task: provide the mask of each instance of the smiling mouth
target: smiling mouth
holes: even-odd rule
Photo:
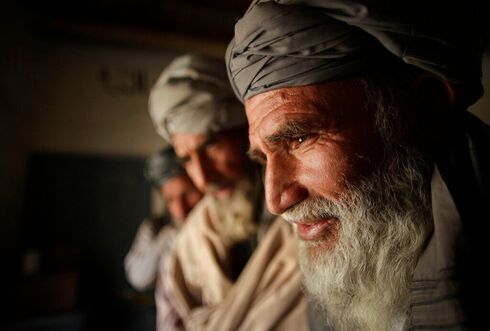
[[[329,218],[325,219],[320,219],[296,222],[296,231],[300,239],[306,241],[313,241],[318,240],[322,238],[326,238],[334,235],[338,227],[338,220],[335,218]]]

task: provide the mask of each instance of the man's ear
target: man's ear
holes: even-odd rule
[[[415,126],[416,130],[415,135],[416,144],[428,152],[432,152],[442,144],[448,137],[450,126],[450,120],[455,104],[455,91],[452,85],[448,82],[433,74],[427,73],[422,73],[414,82],[412,86],[413,105]]]

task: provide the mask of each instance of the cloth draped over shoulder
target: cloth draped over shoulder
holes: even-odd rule
[[[192,211],[174,246],[169,262],[167,278],[170,299],[182,322],[185,330],[300,330],[304,330],[307,324],[306,317],[306,303],[300,287],[300,272],[296,255],[297,241],[289,225],[281,220],[276,220],[265,234],[236,281],[229,277],[230,255],[230,246],[244,236],[229,236],[223,228],[222,216],[217,209],[214,200],[207,195]],[[237,231],[246,234],[253,230]]]
[[[306,300],[301,290],[301,277],[297,257],[297,241],[289,224],[278,218],[272,225],[270,229],[252,256],[249,262],[237,281],[219,304],[212,306],[204,306],[192,311],[186,324],[189,330],[229,331],[234,330],[266,331],[271,330],[291,331],[302,330],[307,330]]]
[[[464,95],[466,105],[473,103],[482,95],[481,74],[482,55],[488,44],[488,33],[484,0],[471,0],[464,3],[439,0],[430,1],[346,0],[255,0],[235,27],[235,35],[228,47],[226,57],[228,75],[236,95],[242,101],[262,92],[288,86],[302,86],[341,78],[393,63],[406,63],[435,74],[457,85]]]
[[[173,60],[163,71],[150,92],[149,101],[149,112],[157,132],[169,143],[171,133],[209,134],[240,126],[247,122],[243,108],[234,96],[226,76],[225,62],[195,54],[187,54]]]

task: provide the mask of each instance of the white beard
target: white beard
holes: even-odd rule
[[[391,169],[385,169],[364,180],[354,188],[350,187],[347,193],[338,203],[322,199],[312,199],[304,201],[286,212],[283,216],[288,221],[319,218],[333,215],[339,220],[340,228],[336,241],[330,249],[322,249],[321,242],[300,241],[300,264],[304,277],[305,290],[323,312],[327,323],[336,330],[352,331],[357,330],[389,331],[402,329],[406,321],[409,304],[409,286],[412,273],[425,242],[432,230],[432,222],[429,193],[422,170],[421,158],[398,155],[405,161],[395,160]]]
[[[257,232],[257,222],[254,217],[256,209],[256,203],[257,197],[260,191],[250,180],[244,179],[238,183],[231,196],[219,199],[211,191],[215,189],[211,185],[210,194],[215,207],[213,208],[216,219],[219,220],[216,224],[218,230],[222,237],[221,240],[228,246],[240,241],[248,239]]]

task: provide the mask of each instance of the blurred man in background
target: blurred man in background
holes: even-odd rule
[[[281,222],[275,222],[269,229],[270,219],[263,209],[263,190],[257,166],[251,163],[246,154],[248,146],[246,120],[243,108],[233,95],[226,76],[224,62],[197,55],[185,55],[177,58],[165,68],[152,90],[149,101],[150,115],[159,134],[172,145],[190,177],[205,196],[192,212],[176,242],[170,260],[168,279],[171,283],[171,298],[186,330],[268,330],[274,327],[295,330],[304,327],[305,305],[299,286],[299,272],[295,251],[296,244],[290,227]]]
[[[145,177],[161,195],[166,206],[166,213],[161,216],[152,217],[143,221],[138,230],[131,248],[125,259],[125,268],[128,280],[133,287],[139,290],[147,289],[153,285],[161,262],[168,256],[175,238],[189,213],[202,197],[200,192],[194,185],[178,162],[172,147],[161,150],[147,159],[145,166]]]
[[[490,128],[465,110],[481,96],[481,59],[489,40],[482,2],[450,3],[443,1],[388,2],[384,1],[274,1],[260,0],[254,2],[235,28],[235,37],[229,45],[226,58],[231,83],[238,97],[244,102],[249,125],[250,155],[265,166],[265,189],[268,208],[293,224],[300,241],[300,260],[307,292],[320,308],[311,307],[311,326],[316,330],[417,330],[438,329],[451,330],[482,329],[480,322],[485,315],[479,297],[488,282],[480,271],[486,257],[486,221],[490,219],[489,204]]]

